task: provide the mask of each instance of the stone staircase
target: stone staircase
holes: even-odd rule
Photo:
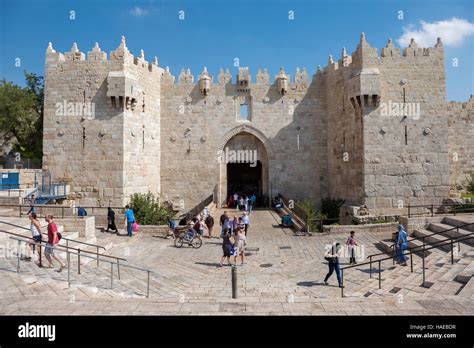
[[[63,237],[59,244],[61,246],[66,246],[66,238],[70,240],[67,243],[70,247],[81,248],[80,268],[82,273],[78,275],[78,260],[77,255],[71,253],[69,265],[70,273],[70,288],[80,288],[82,292],[90,295],[104,292],[110,296],[127,297],[144,297],[146,293],[146,272],[130,270],[124,266],[120,266],[120,274],[122,279],[118,280],[117,267],[114,263],[113,287],[111,290],[111,267],[109,262],[100,261],[98,266],[95,256],[87,257],[85,251],[96,252],[96,247],[78,243],[83,242],[91,244],[97,243],[98,239],[94,236],[90,237],[79,237],[79,232],[63,232],[63,226],[58,224],[58,230],[62,233]],[[21,242],[20,257],[20,270],[18,279],[22,280],[26,285],[30,285],[34,288],[46,285],[52,288],[63,289],[68,287],[68,269],[66,268],[59,274],[56,269],[51,269],[44,267],[39,267],[36,262],[24,260],[25,250],[25,244]],[[0,271],[16,272],[18,261],[18,240],[10,239],[11,235],[0,232],[0,244],[7,252],[0,256]],[[0,229],[27,237],[31,236],[28,229],[30,225],[29,219],[25,218],[9,217],[1,216]],[[101,246],[105,246],[106,250],[100,249],[100,254],[109,255],[112,248],[121,246],[114,234],[100,237]],[[67,263],[67,253],[59,249],[54,253]],[[47,224],[43,219],[39,220],[44,233],[47,229]],[[43,255],[43,266],[47,264]],[[56,266],[57,262],[53,261]]]
[[[392,294],[405,296],[426,297],[441,295],[455,295],[470,298],[474,295],[472,277],[474,273],[474,238],[455,243],[454,264],[451,264],[451,245],[441,245],[437,248],[426,251],[425,264],[425,286],[423,288],[422,251],[408,256],[414,259],[407,261],[408,266],[393,265],[391,260],[382,261],[382,290],[378,289],[378,263],[374,261],[372,279],[366,281],[354,280],[355,286],[349,285],[353,290],[346,292],[352,296],[386,296]],[[467,224],[473,221],[472,217],[462,217],[450,216],[445,218],[439,223],[428,223],[425,228],[416,228],[410,236],[420,238],[425,236],[426,243],[443,243],[450,237],[462,237],[474,231],[474,225],[442,233],[443,231]],[[377,246],[389,255],[393,253],[392,245],[394,240],[382,240]],[[421,247],[423,244],[421,240],[409,240],[410,248]],[[410,272],[410,261],[412,261],[414,272]],[[378,256],[373,259],[382,258],[384,256]],[[435,236],[431,233],[440,233]],[[459,243],[460,249],[456,248]]]

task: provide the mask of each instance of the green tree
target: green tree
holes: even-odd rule
[[[41,159],[42,155],[42,135],[44,106],[44,91],[43,78],[33,73],[25,72],[26,87],[23,88],[5,80],[0,80],[0,132],[6,135],[12,135],[16,138],[17,142],[14,146],[14,150],[17,151],[24,157],[36,159]]]

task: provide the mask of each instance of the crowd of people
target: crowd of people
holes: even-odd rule
[[[240,194],[236,192],[234,194],[230,195],[227,206],[230,208],[238,209],[240,211],[246,211],[250,214],[256,205],[256,202],[257,198],[255,194],[245,195],[247,194]]]

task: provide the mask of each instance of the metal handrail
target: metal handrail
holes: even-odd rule
[[[126,259],[118,257],[112,255],[108,255],[92,252],[93,251],[82,250],[79,248],[74,248],[67,245],[66,246],[62,245],[57,245],[57,246],[78,251],[80,253],[86,253],[96,255],[97,263],[98,265],[99,263],[99,256],[101,256],[111,258],[118,260],[127,261]],[[8,231],[2,230],[0,228],[0,232],[1,232],[19,237],[28,239],[33,241],[33,243],[37,244],[37,242],[32,238],[24,236],[23,235]],[[75,241],[73,240],[73,242],[77,242]],[[95,247],[99,247],[101,246],[97,246]]]
[[[407,239],[407,243],[414,240],[423,240],[426,238],[434,235],[443,234],[443,233],[455,230],[459,230],[459,228],[462,228],[467,226],[474,225],[474,223],[469,223],[456,227],[455,227],[438,232],[434,232],[425,236],[421,237],[411,237],[411,239]],[[373,256],[378,256],[386,254],[386,252],[382,252],[382,253],[373,254],[366,257],[368,258],[375,257]],[[390,245],[390,248],[394,248],[392,247],[396,244],[395,242]]]
[[[414,215],[411,211],[412,208],[425,208],[430,209],[430,212],[432,217],[437,214],[447,214],[445,213],[436,213],[434,212],[434,208],[438,209],[442,207],[454,207],[454,211],[452,212],[455,216],[457,212],[461,212],[464,210],[474,210],[474,206],[472,207],[456,209],[456,207],[460,207],[460,204],[451,204],[431,205],[415,205],[413,206],[408,204],[407,206],[408,212],[408,217],[419,215],[423,215],[427,213],[414,213]],[[462,203],[465,204],[474,204],[472,203]]]
[[[71,239],[66,237],[62,237],[61,240],[65,240],[67,242],[72,242],[85,245],[103,249],[104,250],[106,250],[106,248],[102,246],[95,244],[79,241]],[[0,223],[6,224],[12,226],[29,231],[31,231],[29,229],[22,226],[16,225],[8,222],[2,221],[0,219]],[[46,235],[48,234],[43,232],[42,235]]]
[[[74,207],[61,205],[38,204],[37,204],[33,204],[34,208],[61,209],[61,218],[68,217],[72,217],[76,215],[65,215],[64,212],[65,209],[76,209],[80,206]],[[22,208],[31,208],[31,204],[0,204],[0,207],[15,208],[19,208],[19,217],[23,216],[22,215]],[[83,208],[91,210],[91,215],[94,215],[94,209],[106,209],[109,207],[91,206],[81,206]],[[118,211],[126,209],[123,207],[110,207]]]
[[[57,245],[53,248],[65,249],[67,256],[68,278],[68,287],[70,287],[70,254],[77,255],[78,257],[78,274],[81,274],[80,269],[80,265],[81,249],[77,253],[68,250],[74,248]],[[120,264],[120,266],[130,268],[147,272],[147,293],[146,297],[149,298],[149,293],[150,273],[155,273],[148,269],[143,268],[124,264]],[[111,289],[113,289],[113,265],[117,263],[118,279],[120,279],[120,274],[119,261],[115,262],[107,260],[101,260],[101,261],[110,263],[111,267]],[[9,237],[19,242],[19,248],[22,241],[26,243],[25,239],[30,239],[37,243],[34,239],[26,237],[20,236],[22,238]],[[17,273],[19,273],[20,265],[20,252],[18,252],[18,256]],[[91,256],[85,255],[81,255],[84,257],[94,259],[96,258]],[[41,245],[40,241],[39,247],[41,251],[41,247],[46,247],[45,245]],[[40,264],[41,262],[41,252],[40,254]],[[102,254],[99,256],[108,256]]]
[[[429,248],[427,248],[425,243],[421,246],[413,248],[408,248],[408,253],[403,252],[403,255],[411,255],[421,250],[415,250],[420,248],[423,252],[422,262],[423,272],[423,281],[422,285],[425,286],[425,251],[433,249],[442,246],[450,244],[451,246],[451,261],[454,265],[454,252],[453,245],[454,243],[474,238],[474,231],[466,235],[455,237],[450,237],[443,241],[439,241],[431,243]],[[393,257],[387,257],[381,259],[375,260],[371,260],[368,262],[352,265],[341,268],[341,297],[345,296],[344,295],[344,270],[365,265],[370,265],[370,278],[372,278],[372,263],[378,262],[378,271],[379,289],[381,289],[381,262],[388,260],[393,259]],[[413,274],[413,257],[410,257],[411,267],[411,271]],[[434,244],[438,244],[443,242],[443,244],[434,246]]]

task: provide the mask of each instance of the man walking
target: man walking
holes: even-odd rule
[[[212,238],[212,231],[214,224],[214,218],[210,214],[206,217],[205,221],[206,227],[207,225],[209,236],[207,237]]]
[[[125,215],[124,219],[122,223],[125,224],[126,221],[127,227],[127,233],[129,237],[132,237],[132,226],[135,221],[134,215],[132,210],[129,205],[126,205],[125,210]]]
[[[65,264],[58,256],[54,255],[54,250],[55,246],[59,243],[58,231],[52,215],[48,215],[44,218],[48,224],[47,231],[48,229],[48,240],[47,244],[45,248],[45,256],[49,264],[49,268],[53,268],[54,266],[51,258],[53,258],[60,263],[60,267],[57,272],[61,272],[65,268]]]
[[[328,286],[328,280],[329,278],[333,273],[335,270],[339,286],[341,288],[343,287],[340,267],[338,253],[339,253],[340,245],[339,243],[336,243],[335,248],[334,245],[328,250],[325,256],[325,258],[328,262],[329,271],[326,276],[324,280],[324,284]]]
[[[242,218],[242,222],[244,225],[245,236],[247,236],[248,229],[249,225],[249,217],[247,213],[248,212],[244,212]]]

